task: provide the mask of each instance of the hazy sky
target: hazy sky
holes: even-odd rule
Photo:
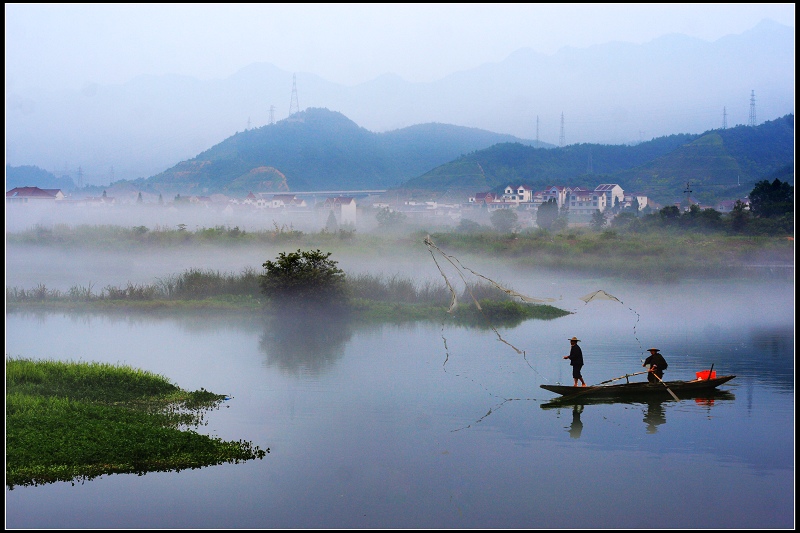
[[[30,87],[79,89],[89,83],[120,84],[140,74],[183,74],[203,79],[224,78],[253,62],[267,62],[289,72],[309,72],[338,83],[354,85],[391,72],[413,82],[432,82],[450,73],[505,59],[511,52],[526,47],[547,55],[567,46],[580,48],[613,41],[641,44],[668,33],[680,33],[711,41],[729,34],[742,33],[766,18],[794,28],[795,4],[767,4],[121,4],[6,4],[5,9],[6,90],[24,91]]]

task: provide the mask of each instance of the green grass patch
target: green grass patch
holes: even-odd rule
[[[123,473],[143,474],[155,471],[173,471],[262,458],[268,452],[246,441],[230,442],[200,434],[193,429],[201,424],[207,411],[217,407],[226,397],[204,390],[184,391],[161,376],[133,368],[99,363],[67,362],[6,358],[6,484],[9,489],[20,486],[88,480],[104,474]]]

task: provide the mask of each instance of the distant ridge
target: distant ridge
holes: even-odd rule
[[[371,189],[391,188],[459,156],[503,142],[535,143],[530,141],[477,129],[443,124],[424,124],[383,133],[373,133],[361,127],[340,113],[322,108],[311,108],[274,124],[240,132],[198,155],[148,179],[134,180],[135,185],[147,191],[168,193],[199,194],[219,193],[238,194],[254,190],[275,192],[292,190]]]

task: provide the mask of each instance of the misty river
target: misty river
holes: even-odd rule
[[[345,322],[283,324],[255,316],[66,312],[13,312],[6,315],[6,356],[122,363],[161,374],[186,390],[203,388],[230,396],[198,430],[228,440],[247,440],[271,451],[264,459],[177,472],[106,476],[81,483],[62,483],[6,490],[7,528],[790,528],[794,527],[794,280],[696,281],[660,284],[509,270],[489,273],[527,295],[557,298],[554,304],[574,313],[551,321],[531,320],[510,328],[470,328],[431,322],[361,326]],[[647,403],[608,403],[558,407],[545,405],[556,396],[538,385],[573,382],[567,356],[571,336],[580,337],[586,363],[582,373],[589,385],[641,370],[647,348],[658,347],[669,363],[666,380],[689,379],[712,364],[719,375],[736,374],[717,394],[673,402],[667,393]],[[93,279],[98,285],[126,282],[105,276],[102,262],[83,270],[51,257],[24,265],[7,255],[7,286],[30,286],[40,281],[62,289]],[[579,298],[600,288],[620,299],[585,303]],[[144,272],[130,263],[123,276],[144,278]],[[201,264],[217,268],[229,266],[220,255]],[[406,267],[422,274],[429,264]]]

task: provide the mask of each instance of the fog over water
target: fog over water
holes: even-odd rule
[[[549,270],[516,265],[512,259],[455,252],[442,248],[462,265],[467,282],[482,281],[466,268],[528,296],[555,299],[551,304],[573,313],[554,320],[532,320],[495,330],[430,320],[410,324],[360,323],[337,317],[189,312],[13,311],[6,315],[6,357],[107,362],[130,365],[163,375],[189,390],[203,388],[232,396],[223,409],[210,413],[201,432],[228,440],[247,440],[272,449],[264,460],[175,472],[104,476],[81,484],[60,483],[7,490],[8,528],[174,527],[206,528],[393,527],[624,528],[783,527],[793,521],[793,279],[709,280],[687,279],[666,283]],[[146,284],[196,268],[237,273],[300,247],[327,250],[348,275],[367,273],[444,284],[442,272],[460,293],[464,281],[440,255],[435,262],[419,233],[384,240],[364,238],[371,230],[359,227],[354,243],[314,238],[320,228],[311,228],[302,240],[276,244],[187,244],[126,247],[113,241],[82,246],[6,244],[6,287],[59,289],[91,285],[96,294],[108,285]],[[566,340],[576,334],[581,338],[588,364],[584,373],[589,384],[640,370],[646,348],[657,346],[668,356],[670,379],[687,379],[711,363],[716,371],[737,375],[721,395],[710,398],[588,405],[583,408],[544,408],[553,395],[539,385],[571,382]],[[84,223],[190,229],[239,224],[246,232],[268,229],[273,220],[227,222],[209,212],[179,211],[148,218],[140,210],[97,212]],[[54,229],[58,224],[84,224],[57,211],[20,214],[10,226],[17,231]],[[619,299],[584,302],[581,297],[601,289]],[[654,497],[672,511],[656,517],[646,511]],[[653,460],[666,465],[653,484]],[[107,227],[96,234],[106,238],[114,232]],[[516,354],[499,336],[525,352]]]

